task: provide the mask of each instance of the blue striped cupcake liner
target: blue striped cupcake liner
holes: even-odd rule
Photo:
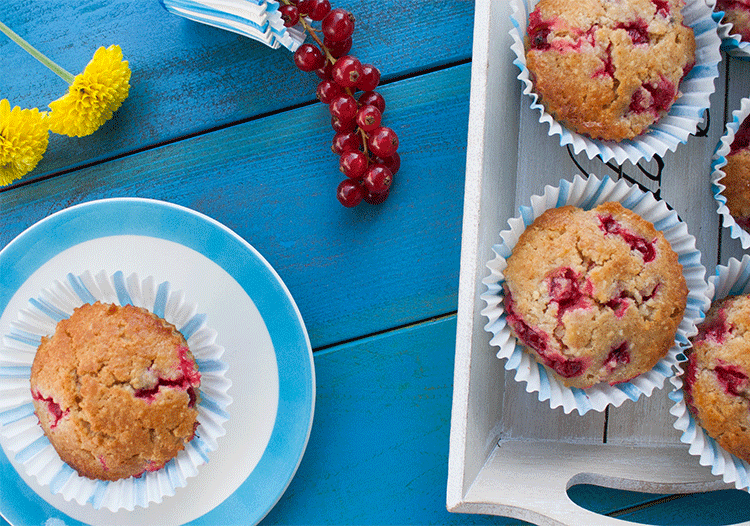
[[[716,0],[706,0],[709,7],[713,10],[712,17],[718,25],[718,33],[721,39],[721,48],[730,55],[742,59],[750,59],[750,42],[742,41],[741,36],[734,32],[734,27],[732,23],[722,22],[725,12],[716,9]]]
[[[722,168],[728,163],[726,157],[730,152],[730,148],[741,123],[750,115],[750,98],[743,98],[740,108],[732,112],[732,120],[726,124],[726,133],[721,137],[711,161],[711,184],[712,192],[717,203],[717,211],[721,217],[723,226],[729,229],[730,237],[740,241],[743,249],[750,248],[750,234],[738,224],[727,206],[727,200],[723,193],[726,187],[721,181],[726,175]]]
[[[682,352],[689,346],[689,338],[697,333],[697,324],[704,316],[710,305],[705,278],[706,268],[702,265],[700,252],[696,249],[695,238],[688,233],[687,226],[665,202],[655,198],[653,194],[630,185],[624,180],[615,181],[607,177],[600,179],[593,175],[587,178],[577,175],[571,180],[561,180],[558,187],[546,186],[542,195],[532,195],[530,206],[520,206],[519,216],[509,219],[509,229],[500,232],[500,242],[493,246],[494,258],[487,263],[490,274],[482,280],[487,289],[480,297],[487,305],[480,313],[489,320],[484,329],[493,334],[489,344],[500,349],[496,353],[498,358],[505,361],[505,370],[515,371],[515,380],[526,384],[525,388],[528,393],[537,393],[540,402],[549,401],[551,408],[562,407],[566,414],[576,411],[581,415],[591,411],[601,412],[609,405],[616,407],[628,400],[636,402],[641,396],[650,396],[655,389],[662,388],[666,379],[674,375],[674,366],[686,359]],[[607,201],[616,201],[653,224],[656,229],[662,232],[678,256],[689,291],[685,313],[676,333],[674,345],[652,370],[646,372],[629,381],[612,385],[601,383],[586,389],[568,387],[535,358],[535,354],[518,342],[507,323],[504,307],[504,272],[508,259],[524,229],[546,210],[570,205],[589,210]]]
[[[279,3],[274,0],[159,0],[163,7],[169,12],[193,21],[236,33],[263,43],[276,50],[282,46],[294,52],[304,42],[306,33],[300,24],[290,28],[285,27],[279,11]]]
[[[152,502],[160,503],[166,497],[174,495],[177,488],[186,486],[188,478],[197,476],[199,466],[209,461],[209,454],[218,448],[217,439],[225,434],[224,424],[229,418],[228,406],[233,402],[227,392],[232,382],[226,377],[227,365],[220,359],[225,349],[215,343],[217,332],[206,325],[206,315],[198,312],[196,305],[186,300],[182,291],[173,291],[168,280],[157,284],[152,276],[141,280],[136,273],[126,276],[119,270],[110,276],[103,271],[95,275],[89,272],[78,275],[69,274],[29,300],[26,308],[21,310],[0,343],[0,429],[6,450],[11,452],[13,460],[42,486],[47,486],[52,494],[61,494],[67,501],[74,500],[79,504],[116,511],[120,509],[132,510],[137,506],[146,507]],[[31,366],[42,337],[52,335],[59,320],[68,318],[76,307],[96,301],[142,307],[174,324],[185,338],[201,373],[200,401],[197,407],[199,425],[195,436],[180,453],[161,469],[141,476],[109,482],[82,477],[61,460],[43,432],[34,412],[30,387]]]
[[[681,432],[680,441],[689,445],[689,453],[697,458],[700,465],[710,467],[712,474],[721,478],[725,483],[732,484],[739,490],[750,491],[750,464],[725,450],[695,421],[685,402],[682,377],[683,369],[678,364],[676,376],[669,378],[673,388],[668,397],[675,403],[668,412],[675,417],[674,427]],[[733,257],[729,259],[726,266],[718,265],[714,275],[709,278],[708,295],[712,302],[731,295],[750,294],[750,256],[746,255],[739,261]]]
[[[618,142],[597,140],[565,128],[548,113],[533,90],[533,83],[526,65],[524,40],[527,30],[528,15],[532,12],[538,0],[511,0],[511,27],[510,34],[513,41],[511,48],[516,56],[514,63],[520,70],[518,77],[523,86],[523,94],[530,96],[532,110],[540,111],[540,121],[549,125],[549,136],[560,135],[560,146],[570,145],[576,154],[584,152],[590,160],[600,156],[606,163],[613,159],[620,165],[627,160],[636,165],[641,160],[651,160],[655,155],[662,156],[668,151],[675,151],[680,144],[686,143],[690,135],[695,133],[710,105],[710,96],[715,90],[715,82],[719,75],[718,66],[721,61],[720,40],[717,30],[717,23],[712,16],[712,11],[703,0],[687,0],[682,12],[685,24],[693,29],[696,41],[695,65],[680,84],[680,96],[671,107],[668,113],[641,135],[633,139]]]

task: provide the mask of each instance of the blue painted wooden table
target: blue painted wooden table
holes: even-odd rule
[[[503,517],[449,514],[445,507],[463,196],[472,50],[473,2],[409,2],[340,0],[335,6],[350,9],[358,19],[352,53],[380,68],[386,105],[385,120],[399,135],[402,166],[387,202],[344,209],[336,200],[335,189],[341,177],[330,147],[332,133],[328,108],[315,99],[317,76],[297,70],[287,49],[275,50],[236,34],[186,20],[165,11],[157,1],[39,2],[11,0],[0,4],[0,20],[71,72],[81,72],[99,45],[120,44],[132,70],[130,96],[111,121],[91,136],[78,139],[51,135],[47,153],[34,171],[0,190],[0,249],[37,221],[78,203],[109,197],[146,197],[186,206],[223,223],[255,247],[279,273],[299,306],[313,347],[317,392],[315,416],[307,449],[292,483],[264,520],[265,524],[509,524],[517,522]],[[571,489],[571,497],[584,507],[632,521],[667,524],[721,524],[750,519],[748,494],[734,491],[684,496],[645,495],[584,486]],[[17,106],[43,109],[66,90],[65,84],[3,36],[0,40],[0,97]],[[13,507],[0,490],[0,516]],[[228,522],[243,524],[244,510],[239,508]]]

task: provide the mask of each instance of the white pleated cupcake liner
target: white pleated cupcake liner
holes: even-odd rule
[[[726,132],[721,138],[713,155],[711,165],[711,181],[713,194],[718,206],[717,211],[721,217],[723,226],[729,229],[730,237],[740,241],[743,249],[750,248],[750,234],[738,224],[727,206],[727,200],[723,193],[726,187],[721,181],[726,175],[722,168],[727,164],[726,156],[730,153],[730,149],[740,125],[750,114],[750,98],[743,98],[740,108],[732,112],[732,121],[726,124]]]
[[[674,427],[682,432],[680,441],[689,445],[689,453],[698,458],[700,465],[710,467],[713,475],[720,477],[728,484],[734,484],[738,490],[750,491],[750,464],[725,450],[696,422],[685,403],[682,377],[683,369],[678,363],[676,375],[670,379],[674,389],[668,396],[674,403],[669,412],[675,417]],[[750,256],[744,255],[741,261],[731,257],[726,266],[718,265],[715,274],[709,278],[708,295],[714,302],[730,295],[750,294]]]
[[[279,11],[279,3],[274,0],[159,0],[166,10],[172,13],[197,22],[233,32],[263,43],[275,50],[282,46],[293,52],[305,41],[306,33],[300,24],[290,28],[285,27]]]
[[[551,408],[562,407],[566,414],[576,411],[581,415],[591,411],[601,412],[609,405],[617,407],[627,400],[636,401],[642,396],[650,396],[654,389],[663,387],[665,379],[674,375],[674,367],[686,357],[681,353],[689,344],[689,338],[697,333],[697,325],[711,304],[706,292],[705,268],[701,263],[701,256],[695,245],[695,238],[688,233],[686,224],[662,201],[623,180],[615,181],[607,177],[601,180],[594,176],[584,178],[577,174],[572,181],[562,180],[558,187],[546,186],[543,194],[531,196],[531,206],[521,206],[519,216],[509,220],[509,229],[500,233],[501,242],[492,247],[496,257],[487,263],[491,274],[482,281],[488,289],[480,297],[488,304],[481,312],[489,320],[484,329],[493,334],[490,344],[499,348],[497,357],[505,361],[505,369],[515,371],[515,380],[526,384],[525,388],[528,393],[537,393],[540,401],[549,401]],[[662,232],[678,256],[689,291],[685,313],[676,333],[675,344],[654,368],[629,381],[612,385],[601,383],[586,389],[568,387],[535,358],[536,354],[518,342],[506,321],[504,306],[504,272],[508,259],[524,229],[548,209],[569,205],[589,210],[607,201],[616,201],[653,224],[656,229]]]
[[[594,139],[566,128],[547,112],[535,92],[526,62],[524,40],[527,30],[528,15],[532,12],[538,0],[510,0],[512,28],[510,32],[513,40],[512,48],[517,58],[513,61],[520,71],[518,78],[523,83],[523,93],[532,98],[531,109],[540,111],[540,122],[549,124],[549,136],[560,135],[560,146],[571,145],[575,154],[585,152],[589,159],[600,157],[605,163],[613,159],[619,166],[627,160],[636,165],[641,160],[650,161],[655,155],[662,156],[668,151],[675,151],[679,144],[686,143],[690,135],[695,134],[698,126],[703,120],[705,111],[709,108],[711,95],[715,90],[715,82],[719,74],[718,65],[721,61],[720,44],[716,22],[712,17],[712,11],[703,0],[687,0],[683,13],[685,24],[694,30],[696,43],[695,66],[682,81],[679,87],[681,94],[666,114],[645,132],[634,139],[617,142]]]
[[[218,448],[217,439],[225,434],[224,423],[229,419],[228,406],[233,402],[227,392],[232,383],[226,376],[227,365],[220,359],[225,349],[215,343],[217,332],[206,325],[206,315],[198,313],[197,306],[185,298],[183,291],[172,291],[169,282],[156,283],[152,276],[141,280],[135,273],[126,277],[119,270],[110,276],[102,271],[95,275],[89,271],[77,276],[68,273],[64,281],[57,281],[34,297],[11,324],[9,334],[2,335],[0,350],[0,440],[8,455],[42,486],[47,486],[51,494],[60,494],[68,501],[73,500],[82,505],[91,504],[95,509],[106,508],[113,512],[120,509],[133,510],[136,506],[147,507],[151,502],[160,503],[166,497],[174,495],[177,488],[186,486],[188,478],[197,476],[199,466],[209,461],[208,454]],[[59,321],[69,317],[77,306],[97,301],[122,305],[130,304],[144,308],[175,325],[185,338],[196,360],[201,376],[200,401],[197,406],[199,424],[195,436],[178,455],[157,471],[116,481],[95,480],[79,476],[75,470],[61,460],[45,435],[34,412],[30,387],[31,366],[42,337],[52,335]]]
[[[745,59],[750,58],[750,42],[742,41],[741,36],[734,32],[734,27],[732,23],[722,22],[725,13],[722,11],[716,11],[716,0],[706,0],[709,7],[713,10],[712,17],[718,24],[718,33],[721,39],[721,48],[731,55],[738,58]]]

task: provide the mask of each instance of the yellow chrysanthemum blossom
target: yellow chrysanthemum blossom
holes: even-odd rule
[[[49,104],[52,111],[49,115],[49,127],[52,132],[69,136],[82,137],[91,134],[110,118],[128,96],[131,71],[127,61],[123,61],[122,49],[115,44],[107,48],[100,47],[82,73],[76,76],[66,95]]]
[[[8,99],[2,99],[0,103],[0,186],[5,186],[34,169],[37,164],[41,159],[48,146],[48,127],[45,113],[39,112],[37,108],[31,109],[22,109],[17,106],[11,109]]]

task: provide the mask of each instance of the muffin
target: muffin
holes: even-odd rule
[[[708,312],[705,320],[699,327],[699,333],[691,340],[693,344],[683,378],[685,403],[699,425],[725,450],[746,461],[750,460],[750,295],[738,295],[727,297],[714,303]]]
[[[174,326],[145,309],[130,305],[120,306],[98,302],[77,307],[70,317],[59,321],[52,336],[42,338],[32,365],[30,380],[34,408],[44,433],[62,460],[84,477],[113,481],[157,470],[179,453],[194,436],[197,425],[200,373],[184,338]]]
[[[730,150],[726,157],[726,164],[722,169],[726,175],[720,182],[726,187],[722,193],[726,199],[726,205],[735,221],[746,231],[750,231],[750,118],[745,118],[739,127],[730,146]]]
[[[639,136],[666,114],[679,95],[679,83],[695,64],[695,37],[692,29],[683,23],[682,0],[628,0],[624,1],[598,0],[541,0],[530,14],[525,42],[526,62],[536,92],[546,110],[569,129],[595,139],[621,141]]]
[[[584,210],[570,205],[546,210],[525,229],[507,260],[504,288],[504,304],[507,323],[517,340],[535,353],[539,361],[568,387],[588,388],[601,382],[612,384],[628,381],[653,367],[675,343],[675,334],[685,312],[688,290],[677,255],[663,235],[652,224],[616,202],[606,202],[591,210]]]
[[[721,22],[732,24],[732,33],[738,35],[743,42],[750,42],[750,1],[746,0],[717,0],[715,10],[725,12]]]

